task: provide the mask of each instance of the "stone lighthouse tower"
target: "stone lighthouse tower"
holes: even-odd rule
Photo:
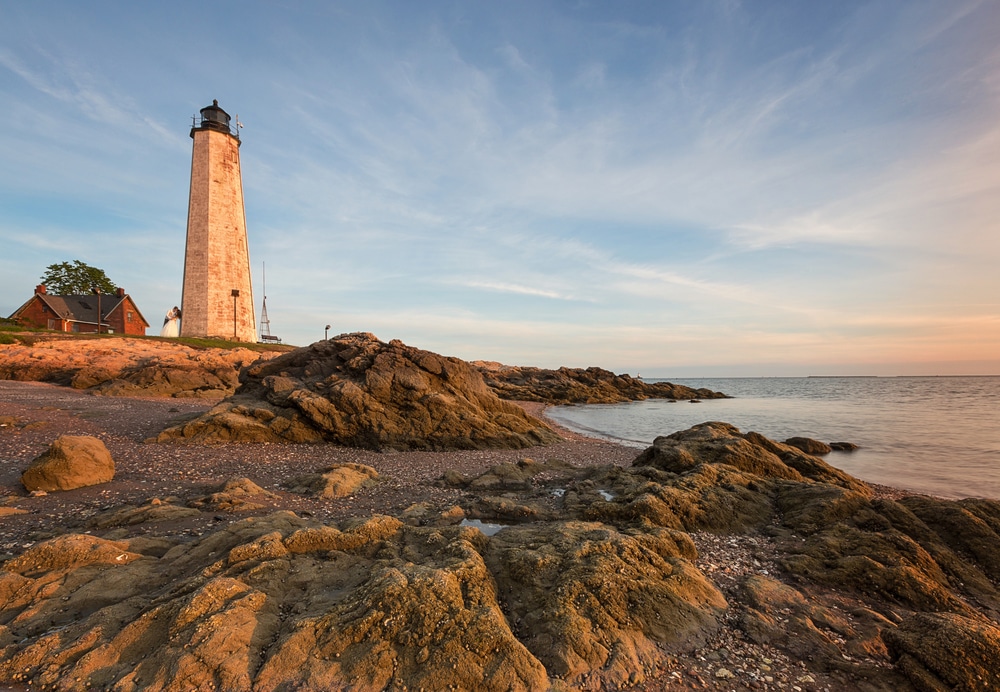
[[[257,341],[239,154],[239,131],[230,125],[230,117],[214,100],[212,105],[202,108],[191,129],[193,148],[181,312],[181,336],[221,338],[249,342]]]

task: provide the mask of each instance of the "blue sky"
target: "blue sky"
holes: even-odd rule
[[[595,365],[646,376],[861,374],[1000,374],[1000,3],[987,1],[799,2],[206,2],[202,3],[38,2],[0,5],[0,248],[0,313],[9,314],[28,298],[48,264],[78,259],[100,267],[130,292],[156,330],[163,314],[180,300],[191,149],[191,116],[214,99],[245,124],[240,152],[258,316],[264,262],[272,333],[302,345],[332,333],[363,330],[449,355],[545,367]]]

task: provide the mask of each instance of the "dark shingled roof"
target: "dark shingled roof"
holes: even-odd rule
[[[74,321],[97,324],[98,296],[91,294],[59,296],[44,294],[37,294],[55,313],[63,317]],[[116,309],[123,301],[125,297],[119,297],[115,294],[101,296],[100,306],[102,320],[106,320],[108,315]]]
[[[45,293],[36,293],[33,297],[41,299],[59,318],[82,323],[97,324],[98,297],[94,294],[72,295],[53,295]],[[129,296],[125,294],[120,296],[116,293],[101,295],[100,305],[102,322],[106,323],[109,315],[121,306]],[[29,300],[10,316],[14,319],[31,301]],[[149,323],[133,304],[138,316],[148,327]]]

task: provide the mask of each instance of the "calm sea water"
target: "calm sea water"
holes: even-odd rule
[[[862,447],[853,453],[833,452],[824,460],[864,480],[948,498],[985,497],[1000,499],[1000,377],[892,377],[888,378],[736,378],[678,379],[669,381],[697,388],[704,387],[731,395],[734,399],[706,400],[698,404],[652,400],[622,404],[553,407],[546,413],[569,429],[643,448],[654,439],[705,421],[727,421],[745,432],[753,430],[777,440],[800,435],[828,442],[846,440]]]

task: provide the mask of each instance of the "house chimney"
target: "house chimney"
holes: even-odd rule
[[[126,294],[124,288],[122,287],[118,287],[116,291],[116,295],[120,298],[124,298]]]
[[[35,293],[38,294],[46,294],[46,289],[45,285],[41,284],[40,284],[36,286]]]

